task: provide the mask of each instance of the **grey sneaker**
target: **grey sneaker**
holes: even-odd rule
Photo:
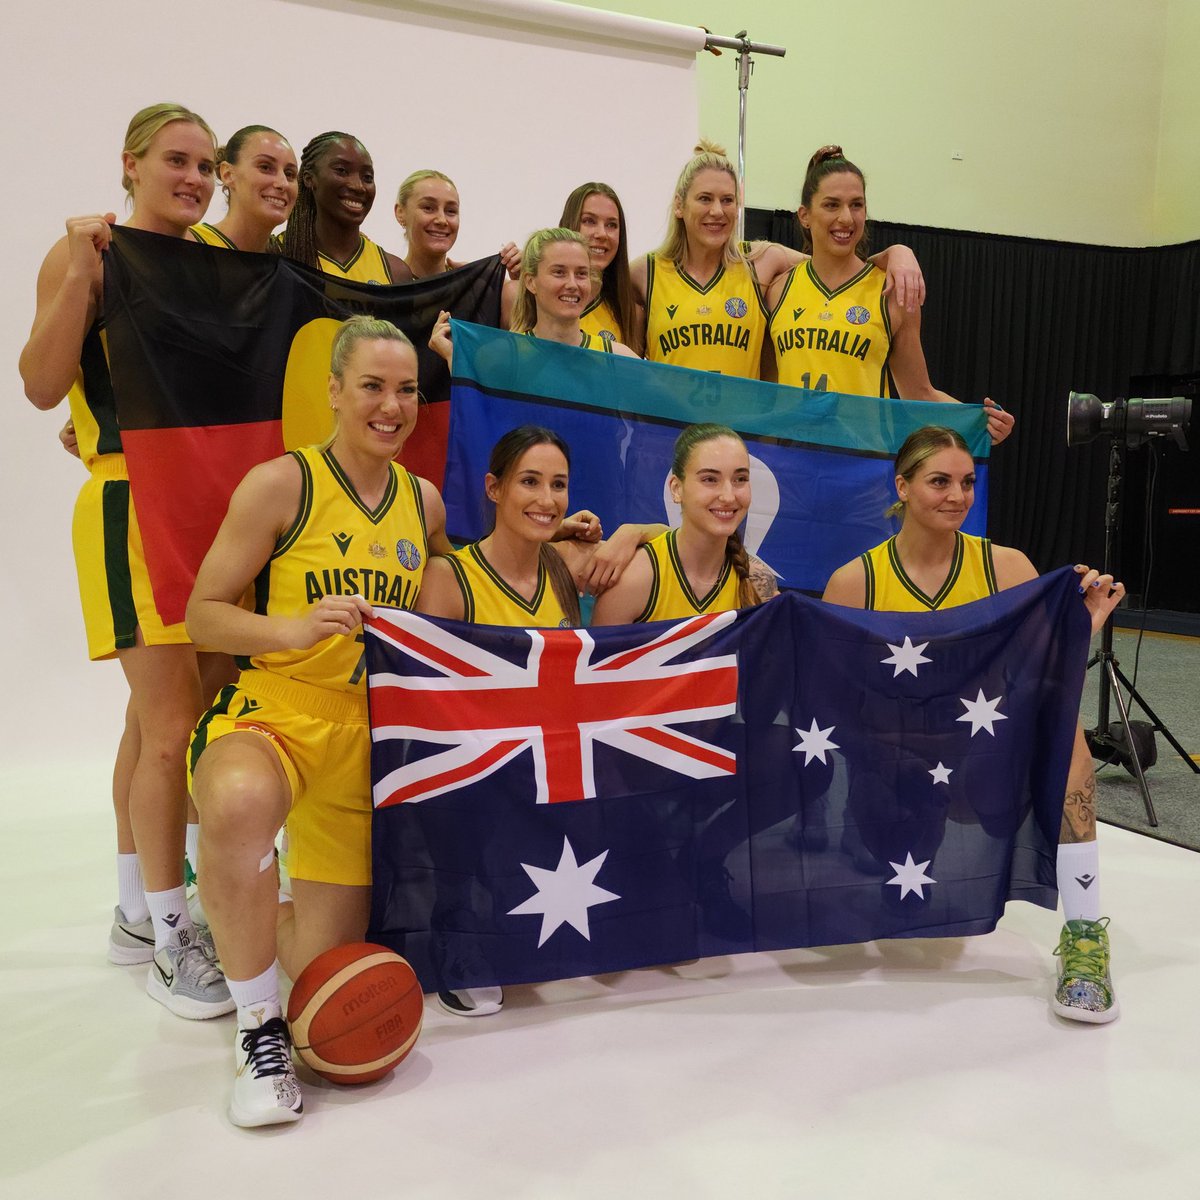
[[[152,923],[149,916],[139,923],[130,923],[118,905],[114,910],[114,918],[110,933],[107,957],[110,962],[120,965],[132,965],[150,962],[153,957],[155,941]]]
[[[257,1028],[248,1030],[238,1029],[235,1038],[235,1081],[229,1108],[230,1121],[240,1127],[254,1127],[298,1121],[303,1113],[302,1094],[292,1061],[290,1035],[282,1017],[274,1017]]]
[[[147,993],[177,1015],[191,1020],[204,1020],[231,1012],[237,1007],[229,992],[223,973],[209,958],[198,941],[188,946],[169,946],[154,953],[147,981]]]
[[[483,987],[477,988],[438,991],[438,1002],[443,1009],[451,1014],[466,1017],[480,1017],[500,1012],[503,1006],[503,990],[499,987]]]

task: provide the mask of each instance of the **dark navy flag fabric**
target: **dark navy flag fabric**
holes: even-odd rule
[[[448,533],[455,539],[472,540],[485,534],[487,517],[480,502],[491,447],[505,432],[525,422],[549,426],[572,446],[571,495],[573,506],[593,509],[610,530],[623,522],[676,521],[678,509],[663,498],[674,439],[685,425],[715,421],[733,427],[748,443],[754,501],[744,532],[747,547],[770,565],[786,586],[817,592],[852,554],[889,538],[897,526],[883,514],[895,498],[893,463],[896,451],[911,431],[929,424],[952,426],[963,435],[977,461],[976,500],[963,531],[981,536],[986,530],[989,437],[983,408],[973,405],[902,401],[810,391],[573,348],[456,321],[453,325],[454,356],[445,491]]]
[[[366,636],[372,733],[374,895],[370,936],[409,958],[427,988],[535,982],[718,954],[913,936],[959,936],[992,930],[1010,898],[1055,906],[1055,848],[1088,642],[1088,624],[1072,572],[1063,570],[982,602],[932,614],[863,613],[788,594],[755,609],[666,623],[588,630],[512,630],[439,621],[379,608]]]

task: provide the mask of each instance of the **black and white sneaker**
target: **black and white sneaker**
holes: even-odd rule
[[[147,993],[177,1015],[191,1020],[205,1020],[234,1011],[236,1005],[229,992],[223,973],[208,956],[201,944],[195,942],[186,946],[172,945],[154,952],[147,982]]]
[[[110,931],[107,961],[120,965],[132,965],[150,962],[154,955],[155,939],[150,916],[139,922],[131,922],[126,918],[122,909],[118,905],[114,910],[114,919]]]
[[[273,1017],[257,1028],[248,1030],[238,1029],[235,1041],[235,1082],[229,1108],[230,1121],[240,1127],[254,1127],[298,1121],[303,1113],[302,1093],[292,1062],[290,1033],[282,1017]]]
[[[483,987],[476,988],[439,991],[437,995],[440,1006],[446,1011],[454,1015],[466,1017],[479,1017],[493,1014],[501,1011],[503,1004],[503,990],[499,987]]]

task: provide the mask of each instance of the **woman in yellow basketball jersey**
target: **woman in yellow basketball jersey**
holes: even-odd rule
[[[932,387],[921,344],[919,309],[908,311],[885,291],[883,272],[863,255],[866,242],[865,180],[860,169],[846,159],[840,146],[825,146],[812,155],[804,181],[798,217],[811,258],[778,277],[769,288],[770,334],[781,383],[815,390],[919,400],[954,402],[954,398]],[[1012,432],[1014,418],[988,398],[984,400],[992,442],[1000,442]]]
[[[360,227],[372,209],[376,194],[374,165],[369,153],[357,137],[338,131],[328,131],[313,138],[303,149],[299,166],[299,195],[279,244],[281,254],[334,276],[352,281],[380,284],[408,281],[412,274],[402,260],[364,236]]]
[[[580,233],[564,228],[551,228],[535,232],[528,240],[522,253],[520,274],[510,320],[512,332],[566,345],[637,358],[628,346],[604,337],[594,336],[581,328],[581,317],[592,293],[594,274],[586,241]],[[452,361],[450,326],[451,313],[442,311],[428,344],[448,362]]]
[[[767,340],[766,290],[805,256],[775,243],[741,244],[737,239],[739,189],[735,171],[721,147],[703,140],[679,176],[671,204],[667,239],[656,251],[632,263],[631,275],[635,297],[646,315],[645,356],[651,360],[749,378],[773,377],[774,369]],[[894,247],[877,258],[886,265],[898,302],[915,306],[923,299],[923,282],[913,254],[905,247]]]
[[[962,533],[960,528],[974,501],[975,464],[962,437],[948,428],[929,426],[913,432],[901,446],[895,465],[898,500],[888,513],[902,515],[901,529],[894,537],[839,568],[830,579],[822,598],[828,602],[856,608],[920,613],[965,604],[1032,580],[1038,573],[1023,552]],[[1062,956],[1052,1007],[1062,1017],[1093,1023],[1107,1022],[1119,1015],[1109,971],[1108,920],[1100,916],[1093,763],[1081,729],[1077,729],[1064,803],[1058,859],[1058,880],[1066,921],[1056,954]],[[1125,593],[1124,585],[1084,565],[1075,566],[1094,632],[1099,630]]]
[[[748,555],[738,532],[751,507],[750,460],[744,441],[728,427],[709,423],[685,427],[675,442],[669,482],[672,499],[681,509],[681,525],[654,538],[631,562],[615,585],[597,597],[592,624],[607,625],[672,619],[757,605],[778,592],[774,577],[762,563]]]
[[[67,395],[80,456],[90,472],[74,508],[73,537],[90,658],[118,658],[130,688],[130,700],[112,782],[118,832],[118,904],[110,934],[109,959],[120,964],[151,962],[146,991],[178,1015],[199,1019],[229,1011],[232,1003],[220,972],[210,961],[186,906],[183,875],[186,783],[183,764],[189,731],[204,704],[200,662],[182,624],[164,625],[155,608],[133,505],[109,376],[103,325],[103,258],[117,217],[109,212],[69,218],[66,235],[50,249],[38,276],[36,316],[19,364],[27,396],[40,409],[52,409]],[[180,105],[163,103],[140,110],[129,123],[122,155],[122,183],[132,203],[126,226],[176,238],[194,238],[189,229],[203,218],[214,190],[216,142],[204,119]]]
[[[276,955],[292,979],[324,949],[364,938],[368,922],[371,880],[369,746],[361,625],[373,602],[412,609],[429,553],[448,552],[442,501],[433,486],[393,462],[417,422],[417,355],[406,336],[387,322],[360,315],[341,324],[333,342],[329,395],[337,422],[331,442],[285,455],[251,470],[232,496],[228,513],[199,572],[186,617],[192,636],[250,661],[235,684],[224,689],[196,727],[189,754],[193,796],[199,813],[203,896],[238,1011],[237,1074],[229,1115],[239,1126],[295,1121],[301,1110],[276,983]],[[277,906],[274,840],[286,821],[293,904]],[[248,612],[237,603],[252,581],[257,593],[256,611]]]
[[[274,229],[288,220],[295,205],[298,193],[298,164],[292,147],[278,131],[263,125],[250,125],[237,130],[217,152],[217,169],[222,191],[228,206],[226,216],[214,223],[198,223],[191,231],[197,238],[209,244],[245,251],[264,253],[269,250]]]
[[[581,325],[585,332],[626,344],[637,354],[641,354],[644,329],[644,315],[636,301],[630,276],[625,215],[619,197],[610,185],[600,182],[588,182],[572,190],[565,203],[560,221],[561,227],[578,231],[585,237],[594,271],[599,274],[592,296],[581,317]]]

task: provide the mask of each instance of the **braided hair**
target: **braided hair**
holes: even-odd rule
[[[722,438],[731,438],[744,446],[743,439],[729,427],[713,423],[701,423],[686,427],[678,436],[674,445],[671,472],[681,482],[685,479],[688,462],[695,448],[703,443]],[[737,603],[739,608],[755,606],[763,602],[750,576],[750,556],[743,543],[740,532],[734,531],[727,539],[725,550],[725,560],[738,578]]]
[[[303,148],[299,166],[300,185],[296,202],[281,239],[280,252],[285,257],[315,268],[319,266],[317,254],[316,231],[317,210],[312,178],[316,170],[336,143],[343,140],[359,142],[354,136],[340,131],[327,131],[316,136]]]

